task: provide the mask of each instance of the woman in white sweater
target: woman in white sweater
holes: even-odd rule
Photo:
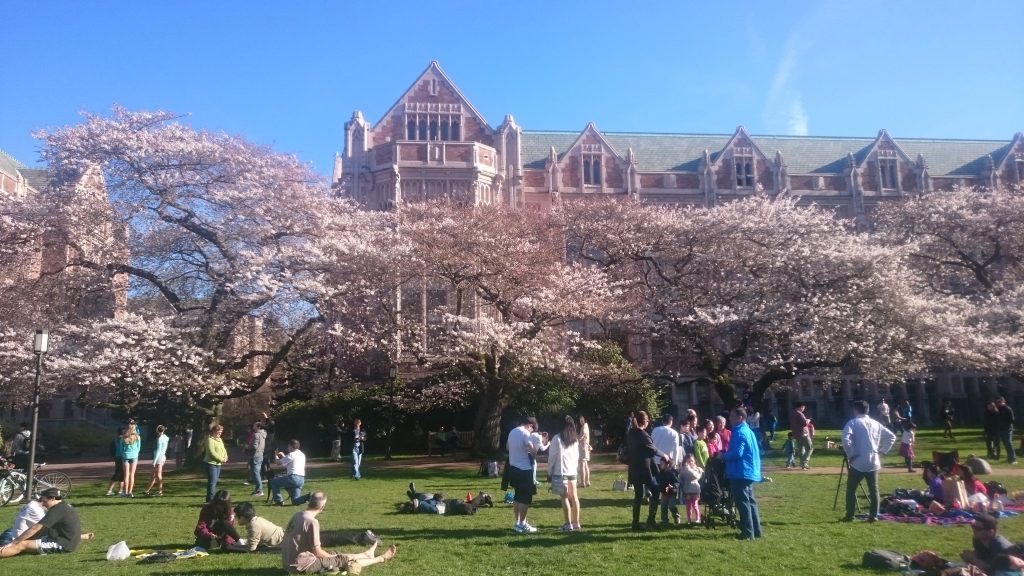
[[[573,417],[566,415],[564,421],[564,425],[561,431],[552,438],[549,447],[548,459],[549,473],[551,477],[551,490],[561,497],[562,506],[565,523],[559,530],[566,532],[577,531],[581,530],[580,521],[580,507],[577,491],[577,473],[579,462],[579,443],[577,430]]]

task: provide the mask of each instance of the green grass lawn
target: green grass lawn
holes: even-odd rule
[[[550,575],[622,574],[628,570],[648,574],[825,574],[874,573],[858,568],[865,549],[882,547],[911,552],[930,548],[953,560],[971,541],[967,526],[944,527],[890,523],[838,523],[843,504],[832,510],[837,484],[836,473],[815,468],[840,465],[839,452],[817,450],[810,471],[781,471],[781,455],[771,454],[765,458],[765,471],[775,481],[756,486],[766,537],[756,542],[736,542],[733,530],[678,529],[638,534],[629,531],[631,495],[611,491],[611,483],[619,473],[611,470],[594,474],[594,487],[581,489],[583,533],[560,534],[554,530],[563,522],[556,498],[542,489],[529,520],[541,530],[533,535],[513,535],[510,505],[499,504],[470,518],[397,514],[395,504],[403,500],[408,482],[413,479],[421,490],[442,490],[453,495],[485,489],[500,498],[498,481],[476,477],[473,465],[462,469],[399,467],[379,468],[373,459],[365,464],[366,479],[356,482],[347,478],[347,468],[318,469],[308,480],[307,487],[325,490],[330,498],[327,510],[320,515],[322,529],[370,528],[400,549],[394,562],[370,568],[369,573],[384,576],[438,574],[483,575],[511,574]],[[71,575],[112,574],[281,574],[279,557],[271,554],[220,554],[157,565],[140,565],[135,561],[107,562],[104,557],[107,546],[123,539],[133,548],[189,548],[205,485],[199,478],[170,478],[166,497],[128,500],[101,497],[105,485],[74,486],[70,501],[81,513],[84,529],[99,535],[72,555],[0,559],[0,575],[59,574]],[[880,478],[883,492],[899,487],[922,488],[919,474],[887,473]],[[955,445],[963,453],[985,453],[979,434],[964,432]],[[1013,541],[1024,541],[1024,519],[1012,518],[1002,521],[1002,532]],[[259,501],[257,512],[282,526],[296,509],[264,507]],[[923,431],[919,454],[953,445],[941,442],[941,432]],[[1024,476],[1014,476],[1001,464],[992,477],[1015,489],[1024,489]],[[244,498],[249,492],[239,474],[223,477],[221,486]],[[0,523],[8,526],[18,506],[0,507]],[[837,437],[836,431],[819,431],[817,446],[826,436]],[[893,455],[887,462],[894,467],[903,463]],[[610,464],[610,455],[598,460]]]

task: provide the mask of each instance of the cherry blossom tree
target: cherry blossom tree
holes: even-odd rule
[[[886,242],[907,249],[911,280],[923,298],[951,300],[943,330],[948,343],[944,365],[998,373],[1009,373],[1024,380],[1024,244],[1024,189],[1019,186],[993,189],[960,187],[947,191],[938,191],[879,207],[875,214],[876,229]]]
[[[296,159],[230,135],[195,130],[170,113],[115,110],[110,118],[86,114],[82,123],[37,134],[43,140],[42,157],[52,171],[54,200],[71,208],[61,214],[66,252],[62,269],[90,271],[124,286],[132,313],[116,320],[98,319],[69,329],[65,342],[74,344],[65,366],[82,371],[87,400],[137,402],[149,391],[179,395],[205,415],[214,417],[222,400],[252,393],[283,365],[296,342],[324,325],[325,312],[341,306],[354,283],[343,280],[345,267],[372,250],[376,217],[331,194],[322,180]]]
[[[696,373],[696,379],[713,387],[728,407],[737,404],[736,382],[750,383],[755,407],[772,384],[807,373],[844,369],[860,371],[865,377],[894,378],[924,367],[931,352],[922,337],[928,333],[931,303],[907,290],[900,251],[853,232],[822,209],[797,206],[794,198],[757,196],[712,207],[664,207],[625,202],[589,202],[566,205],[561,213],[569,231],[570,245],[580,259],[600,266],[618,280],[628,283],[635,302],[641,303],[628,326],[636,334],[650,337],[652,367],[659,373]]]
[[[461,376],[427,390],[434,402],[450,398],[468,398],[471,389],[480,403],[474,425],[476,450],[482,453],[497,450],[501,439],[501,416],[524,388],[532,385],[534,374],[547,371],[580,378],[589,370],[582,352],[592,345],[580,338],[578,320],[612,315],[620,305],[619,292],[602,270],[565,261],[564,234],[558,222],[541,215],[500,206],[463,206],[445,201],[401,206],[399,231],[416,258],[409,265],[414,266],[424,287],[436,287],[443,300],[417,309],[414,304],[403,311],[406,315],[427,320],[421,346],[404,351],[436,369],[447,369]],[[421,298],[408,282],[409,297],[402,300],[412,305]]]

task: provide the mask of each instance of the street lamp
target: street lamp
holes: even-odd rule
[[[28,468],[26,472],[27,478],[25,489],[27,500],[33,497],[32,491],[34,486],[34,471],[37,441],[41,380],[43,356],[48,351],[48,331],[44,329],[38,329],[35,333],[33,344],[33,349],[37,357],[36,374],[32,407],[33,411]]]

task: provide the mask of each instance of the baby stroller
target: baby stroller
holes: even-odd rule
[[[721,456],[717,455],[708,460],[704,473],[700,481],[701,489],[701,500],[703,504],[702,523],[707,529],[714,529],[717,524],[723,523],[731,527],[737,527],[737,516],[725,476],[725,461]]]

